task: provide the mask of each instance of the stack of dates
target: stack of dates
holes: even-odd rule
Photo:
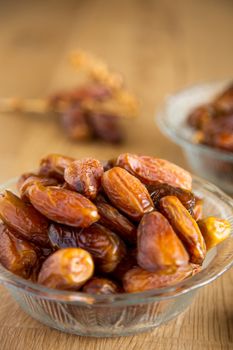
[[[206,255],[206,251],[225,239],[230,234],[231,228],[228,221],[214,217],[202,218],[202,200],[192,193],[192,179],[190,174],[181,168],[165,160],[126,153],[116,159],[104,162],[91,158],[79,160],[55,154],[51,154],[41,160],[40,167],[36,173],[23,174],[18,181],[19,197],[9,191],[0,194],[0,262],[6,269],[24,278],[54,289],[78,291],[97,294],[132,293],[173,285],[199,271]]]

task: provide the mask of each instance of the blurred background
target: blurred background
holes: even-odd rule
[[[108,1],[98,0],[14,1],[0,1],[0,96],[42,97],[59,88],[76,85],[77,75],[67,62],[67,54],[76,47],[92,52],[105,60],[113,69],[122,73],[130,89],[138,95],[141,105],[140,117],[127,124],[127,139],[123,145],[115,146],[95,141],[90,143],[75,143],[68,140],[52,118],[35,117],[16,113],[12,114],[0,113],[0,182],[35,167],[42,155],[53,152],[62,153],[77,157],[94,156],[104,159],[118,154],[122,151],[137,152],[167,158],[183,166],[188,167],[179,148],[161,135],[154,122],[155,114],[166,95],[194,83],[205,81],[232,77],[233,69],[233,24],[232,20],[233,4],[232,0],[178,0],[174,1],[164,0],[114,0]]]

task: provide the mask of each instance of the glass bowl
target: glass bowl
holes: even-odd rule
[[[209,102],[229,84],[229,80],[220,82],[210,83],[192,86],[166,98],[164,105],[156,117],[156,121],[160,129],[172,140],[181,147],[191,168],[198,176],[202,176],[220,187],[228,193],[233,195],[233,153],[227,152],[209,147],[209,146],[198,144],[192,142],[194,130],[188,126],[186,122],[189,112],[201,104]]]
[[[197,196],[205,198],[204,209],[205,216],[213,215],[228,219],[232,226],[231,236],[219,245],[208,252],[201,272],[171,287],[131,294],[127,293],[112,295],[93,295],[80,292],[72,292],[50,289],[23,279],[6,270],[0,264],[0,281],[9,291],[12,296],[25,312],[37,320],[53,328],[78,335],[100,337],[106,337],[127,335],[148,330],[158,326],[177,316],[190,305],[198,289],[213,281],[233,265],[233,200],[216,187],[204,180],[194,177],[193,188]],[[16,180],[12,180],[0,186],[0,190],[9,189],[16,192]]]

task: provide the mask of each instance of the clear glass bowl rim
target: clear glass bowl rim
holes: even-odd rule
[[[226,84],[232,83],[232,80],[227,79],[220,81],[213,81],[191,85],[186,88],[178,90],[173,94],[168,95],[165,99],[163,105],[159,108],[155,118],[156,123],[162,132],[170,138],[176,143],[185,148],[189,148],[196,149],[197,151],[210,154],[211,156],[220,159],[218,160],[223,160],[233,162],[233,153],[232,153],[218,149],[215,149],[209,146],[202,144],[195,143],[188,139],[184,138],[183,134],[178,131],[181,129],[175,130],[171,126],[167,117],[166,106],[170,99],[174,99],[180,95],[185,92],[190,92],[194,89],[199,87],[203,87],[213,85],[222,84]]]
[[[227,264],[218,268],[216,274],[208,276],[205,272],[205,269],[201,270],[199,273],[176,284],[169,287],[156,289],[143,292],[133,293],[125,293],[110,295],[97,295],[80,292],[64,291],[51,289],[24,279],[14,274],[7,270],[0,264],[0,283],[7,287],[8,285],[14,288],[22,290],[27,293],[49,300],[82,305],[89,305],[114,306],[153,302],[177,297],[184,294],[199,288],[211,282],[220,276],[231,267],[233,266],[233,253]],[[227,195],[217,187],[205,180],[195,176],[193,176],[193,183],[200,188],[203,188],[213,194],[218,198],[218,202],[224,201],[231,210],[232,214],[229,218],[232,224],[232,231],[230,237],[220,244],[219,247],[228,241],[233,239],[233,199]],[[7,189],[7,188],[16,184],[18,178],[14,178],[0,185],[0,191]]]

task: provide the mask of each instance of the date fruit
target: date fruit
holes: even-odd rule
[[[160,212],[154,212],[144,215],[138,227],[137,261],[139,266],[144,269],[151,272],[163,271],[168,274],[176,271],[180,266],[187,265],[189,260],[189,257],[182,243],[165,217]]]
[[[196,222],[192,217],[187,210],[182,204],[177,197],[173,196],[165,196],[160,201],[160,208],[162,212],[167,218],[175,231],[185,246],[190,256],[190,262],[197,264],[202,264],[206,254],[206,248],[204,240],[199,228]]]
[[[111,275],[115,281],[116,280],[120,283],[122,283],[122,279],[126,272],[133,268],[133,267],[137,266],[137,249],[135,248],[132,249],[129,249],[127,250],[125,255],[117,266],[111,274]]]
[[[19,238],[25,239],[34,243],[40,246],[48,246],[48,229],[49,223],[47,219],[43,216],[30,204],[24,202],[14,194],[9,191],[5,191],[5,193],[0,195],[0,217],[4,223],[5,223],[10,227],[15,230]]]
[[[190,191],[182,189],[183,188],[175,187],[171,186],[165,183],[158,183],[155,185],[151,186],[150,190],[152,190],[151,197],[156,208],[157,207],[158,207],[160,199],[165,196],[169,196],[169,195],[177,197],[189,212],[192,216],[195,203],[195,198],[194,194]]]
[[[120,292],[120,289],[118,285],[114,282],[107,278],[93,277],[85,284],[82,290],[83,292],[91,294],[102,294],[106,295],[111,294],[115,294]]]
[[[62,180],[64,175],[64,171],[66,167],[70,165],[70,163],[74,161],[75,160],[74,158],[58,154],[50,154],[45,157],[41,159],[39,171],[39,175],[50,177],[57,177]]]
[[[74,247],[78,247],[77,242],[77,235],[79,231],[79,229],[72,227],[54,223],[52,223],[49,228],[48,233],[50,243],[51,247],[55,250],[65,248]]]
[[[28,194],[30,201],[35,208],[49,219],[59,223],[71,226],[78,227],[87,227],[99,219],[99,217],[96,206],[82,195],[75,192],[57,187],[45,187],[38,183],[36,183],[28,188]]]
[[[191,264],[181,267],[175,272],[172,274],[165,274],[146,271],[139,267],[136,267],[130,270],[124,275],[123,280],[123,285],[125,292],[130,293],[141,292],[154,289],[160,288],[164,288],[175,284],[192,275],[193,270]]]
[[[108,273],[113,271],[124,256],[125,254],[125,246],[124,244],[117,235],[105,227],[98,224],[93,224],[93,225],[79,232],[77,236],[77,242],[79,247],[84,249],[88,251],[92,256],[95,262],[97,269],[101,272]]]
[[[99,223],[108,228],[119,235],[123,240],[128,242],[131,243],[135,243],[137,238],[137,231],[135,226],[124,216],[114,207],[109,204],[105,200],[102,196],[98,196],[95,203],[97,207],[100,218]]]
[[[188,117],[188,124],[196,129],[202,130],[211,120],[217,116],[217,113],[215,109],[211,104],[206,104],[208,105],[202,105],[192,110]]]
[[[166,160],[156,158],[148,156],[139,156],[134,154],[126,153],[122,154],[118,157],[116,165],[123,168],[129,172],[133,175],[140,179],[141,182],[147,185],[157,184],[158,182],[162,183],[166,183],[174,187],[179,187],[190,191],[192,187],[192,178],[189,172],[188,172],[176,165]]]
[[[3,266],[8,270],[15,274],[27,279],[30,275],[35,264],[37,260],[37,256],[35,248],[32,244],[26,241],[16,238],[13,230],[9,228],[4,224],[0,224],[0,261]]]
[[[132,219],[137,221],[141,219],[144,214],[149,212],[153,210],[154,206],[149,194],[146,188],[139,180],[124,169],[117,167],[113,167],[113,168],[105,172],[102,177],[102,185],[105,192],[110,200],[115,206],[118,209],[126,214]]]
[[[68,108],[61,116],[61,122],[64,129],[68,137],[73,140],[84,140],[90,137],[91,132],[86,119],[85,113],[82,108],[78,105],[76,105]]]
[[[32,175],[27,177],[24,182],[22,182],[20,187],[19,188],[20,196],[23,201],[29,201],[27,193],[28,188],[36,182],[37,182],[43,185],[44,186],[55,186],[59,184],[58,180],[56,178],[41,176],[36,175]]]
[[[107,142],[114,143],[120,143],[123,139],[123,132],[120,126],[119,122],[119,118],[118,116],[102,114],[98,113],[89,113],[88,118],[89,124],[93,132],[94,136],[103,140]]]
[[[46,287],[63,290],[78,290],[84,285],[86,281],[92,277],[94,269],[94,265],[93,260],[90,254],[86,251],[80,248],[65,248],[57,251],[48,257],[43,264],[38,277],[38,283],[45,285]]]
[[[101,184],[101,178],[104,172],[102,164],[97,160],[93,158],[85,158],[87,159],[78,160],[73,162],[65,169],[64,176],[65,180],[69,185],[72,189],[82,194],[88,198],[93,199],[96,197]]]
[[[204,238],[206,244],[207,250],[208,250],[215,246],[224,240],[230,235],[231,231],[231,224],[227,220],[221,219],[214,217],[208,217],[198,221],[198,225]]]

